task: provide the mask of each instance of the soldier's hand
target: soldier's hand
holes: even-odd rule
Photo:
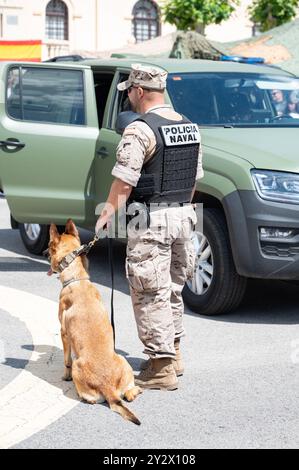
[[[98,235],[101,230],[105,230],[107,229],[108,221],[106,217],[104,217],[101,215],[98,219],[95,228],[95,234]]]

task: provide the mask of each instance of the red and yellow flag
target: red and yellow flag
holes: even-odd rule
[[[17,40],[15,41],[0,41],[0,60],[5,61],[32,61],[37,62],[41,61],[42,49],[42,40]]]

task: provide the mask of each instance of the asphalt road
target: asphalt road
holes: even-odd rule
[[[143,423],[140,427],[127,422],[104,405],[89,405],[78,401],[72,382],[62,382],[63,364],[57,312],[60,284],[56,277],[46,277],[47,263],[38,256],[30,256],[23,247],[18,231],[10,230],[8,209],[5,199],[0,198],[0,448],[75,448],[120,449],[150,448],[155,449],[198,448],[293,448],[299,445],[299,336],[298,287],[284,282],[250,281],[244,302],[236,312],[212,318],[196,315],[186,309],[185,320],[187,335],[182,345],[186,368],[178,390],[173,392],[147,391],[129,406]],[[126,357],[136,372],[142,358],[142,346],[138,339],[124,269],[125,247],[118,243],[115,247],[115,284],[116,344],[118,351]],[[110,286],[106,247],[102,241],[89,256],[91,278],[100,291],[108,310],[110,303]],[[91,234],[81,231],[83,240],[88,240]]]

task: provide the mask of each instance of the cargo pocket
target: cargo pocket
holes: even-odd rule
[[[160,257],[159,250],[157,245],[148,252],[138,256],[134,255],[134,256],[129,255],[126,260],[126,276],[131,287],[138,292],[154,292],[167,285],[168,279],[170,275],[168,261]]]

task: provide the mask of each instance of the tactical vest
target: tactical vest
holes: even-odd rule
[[[186,119],[175,121],[164,118],[154,113],[148,113],[143,115],[136,120],[144,122],[151,128],[155,135],[156,139],[156,147],[154,155],[143,165],[140,178],[137,185],[132,191],[130,199],[141,202],[152,203],[185,203],[190,202],[191,195],[196,179],[198,157],[200,142],[200,136],[198,125],[192,123]]]

